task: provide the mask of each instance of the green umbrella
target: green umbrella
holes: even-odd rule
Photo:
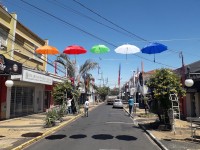
[[[92,47],[90,51],[93,53],[99,54],[102,53],[106,53],[110,51],[110,49],[104,45],[96,45]]]

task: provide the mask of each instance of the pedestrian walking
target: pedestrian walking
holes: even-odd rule
[[[128,99],[129,111],[129,116],[131,116],[133,109],[134,101],[133,96],[130,96],[129,101]]]
[[[89,103],[88,98],[87,98],[84,105],[85,116],[88,117],[88,115]]]

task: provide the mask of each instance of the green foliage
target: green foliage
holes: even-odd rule
[[[62,105],[61,105],[57,108],[53,108],[47,111],[49,112],[46,113],[45,122],[45,126],[47,127],[51,127],[55,125],[56,120],[63,121],[63,118],[66,113],[66,105],[64,104]]]
[[[60,107],[57,111],[57,120],[63,121],[62,120],[62,116],[63,118],[66,113],[67,108],[65,104],[63,103],[64,104],[60,105]]]
[[[119,88],[113,88],[115,89],[111,89],[109,95],[117,95],[115,96],[119,95]]]
[[[182,84],[180,82],[180,77],[179,77],[169,69],[163,69],[165,68],[158,70],[156,70],[156,73],[148,80],[147,85],[152,91],[154,95],[154,98],[159,100],[162,99],[166,99],[169,95],[173,93],[178,95],[181,96],[181,95],[183,96],[185,95],[185,91],[182,87]]]
[[[62,105],[64,103],[66,96],[66,91],[67,93],[67,94],[71,94],[72,90],[73,90],[72,86],[70,82],[66,80],[64,83],[60,83],[55,85],[53,89],[53,93],[52,96],[53,94],[54,104],[57,105]]]
[[[100,87],[97,89],[97,93],[98,93],[101,99],[105,100],[106,96],[109,94],[110,90],[110,88],[108,87],[103,86],[105,87]]]
[[[46,127],[51,127],[55,125],[55,121],[57,120],[57,113],[55,109],[52,109],[50,110],[46,113],[45,124]]]
[[[79,98],[81,94],[79,90],[77,89],[75,89],[72,93],[73,98],[75,103],[75,107],[76,107],[78,114],[80,111],[80,109]]]
[[[147,81],[147,86],[151,89],[154,101],[154,108],[156,112],[160,115],[160,113],[165,114],[163,115],[167,114],[167,111],[170,107],[171,109],[171,102],[169,99],[169,95],[172,94],[176,94],[179,96],[184,96],[186,92],[185,91],[182,87],[181,81],[179,76],[174,73],[169,69],[161,68],[163,69],[157,70],[156,70],[155,74],[153,74],[151,78]]]

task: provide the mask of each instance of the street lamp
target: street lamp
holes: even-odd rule
[[[185,85],[188,87],[192,87],[194,83],[195,82],[191,79],[186,79],[185,81]]]
[[[187,79],[185,81],[185,86],[188,87],[192,87],[194,84],[193,78],[192,80],[190,77],[191,74],[195,75],[199,75],[200,73],[190,73],[190,67],[187,67]],[[191,131],[191,135],[193,138],[192,124],[192,109],[191,107],[190,113],[190,117]]]
[[[8,88],[11,88],[13,86],[14,82],[13,81],[9,79],[9,80],[6,81],[5,84]]]

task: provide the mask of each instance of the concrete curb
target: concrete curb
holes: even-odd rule
[[[169,150],[157,139],[156,138],[156,137],[147,130],[146,129],[144,126],[138,123],[138,126],[144,130],[156,144],[163,150]],[[129,114],[129,113],[124,107],[123,109]],[[134,119],[132,115],[131,114],[131,118],[133,118]]]
[[[59,130],[60,129],[66,125],[74,121],[79,118],[83,115],[85,114],[82,112],[81,113],[73,118],[70,119],[65,122],[64,122],[57,126],[52,128],[49,130],[48,130],[45,132],[40,136],[34,138],[12,149],[13,150],[20,150],[36,142],[37,141],[38,141],[43,138],[52,133],[55,131]],[[93,108],[88,111],[90,111],[94,110],[94,109],[103,104],[102,102],[101,104],[91,107]]]
[[[73,118],[69,119],[68,121],[64,122],[57,126],[52,128],[53,129],[48,130],[42,134],[42,135],[32,139],[12,149],[13,150],[20,150],[28,146],[29,145],[30,145],[35,142],[40,140],[41,139],[57,130],[70,123],[74,121],[78,118],[82,116],[83,115],[82,113],[78,115]]]
[[[146,129],[143,125],[139,124],[137,125],[144,130],[156,144],[163,150],[168,150],[155,136],[150,132],[147,130]]]

